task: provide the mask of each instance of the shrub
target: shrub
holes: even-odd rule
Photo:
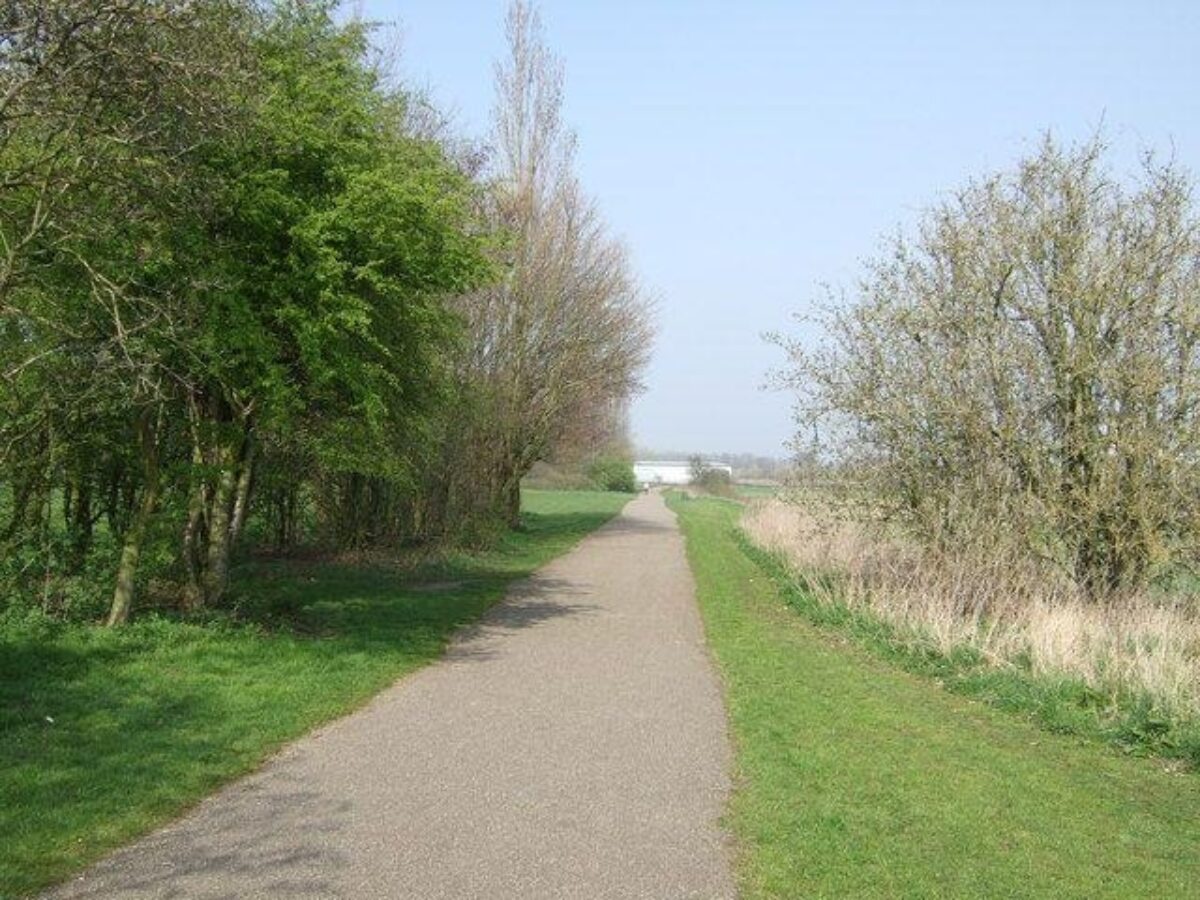
[[[705,468],[693,482],[695,486],[708,493],[719,496],[733,496],[732,480],[728,472],[720,469]]]
[[[589,469],[589,476],[599,489],[609,491],[632,493],[637,492],[637,485],[632,464],[627,460],[613,457],[597,459]]]
[[[1145,585],[1162,566],[1195,559],[1200,551],[1200,340],[1200,232],[1186,175],[1148,159],[1140,181],[1130,186],[1105,170],[1100,140],[1065,150],[1047,140],[1039,152],[1010,172],[973,182],[927,213],[915,235],[896,238],[870,266],[850,302],[830,307],[824,321],[829,341],[816,352],[785,340],[793,362],[787,381],[799,392],[800,443],[820,428],[827,448],[852,472],[869,509],[935,548],[958,548],[986,536],[1053,563],[1093,600]]]

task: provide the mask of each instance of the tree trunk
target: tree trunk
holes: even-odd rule
[[[34,492],[37,476],[31,476],[14,483],[12,490],[13,500],[9,523],[0,536],[0,540],[6,541],[18,535],[26,525],[29,505]]]
[[[186,570],[187,579],[184,591],[184,603],[186,608],[191,609],[199,607],[203,600],[200,578],[201,574],[201,553],[200,542],[204,513],[206,488],[202,479],[198,479],[192,490],[189,500],[188,510],[182,538],[182,553]]]
[[[191,466],[191,482],[187,512],[181,543],[182,554],[186,572],[186,582],[184,590],[184,608],[191,610],[201,607],[203,600],[201,580],[203,550],[202,543],[209,488],[204,470],[205,460],[200,431],[197,399],[193,393],[188,399],[189,429],[192,443]]]
[[[505,505],[504,511],[506,524],[513,529],[519,528],[521,523],[521,502],[520,477],[513,473],[505,487],[506,494],[504,499]]]
[[[111,627],[127,623],[132,608],[136,577],[146,529],[156,507],[159,490],[159,452],[156,429],[150,411],[143,411],[139,423],[140,439],[143,470],[143,482],[141,498],[125,533],[114,593],[106,625]]]
[[[208,539],[204,570],[201,582],[203,602],[210,605],[219,602],[227,585],[232,517],[232,509],[237,479],[237,474],[228,453],[222,450],[223,464],[212,493],[209,515]]]
[[[253,480],[254,466],[254,457],[250,434],[246,434],[242,459],[236,485],[232,516],[230,527],[230,541],[231,545],[236,543],[242,531],[248,511]]]
[[[70,539],[70,555],[69,564],[72,571],[79,571],[83,566],[90,551],[93,538],[93,522],[91,496],[92,486],[91,481],[84,475],[78,475],[73,492],[68,489],[63,496],[73,493],[73,500],[66,516]]]

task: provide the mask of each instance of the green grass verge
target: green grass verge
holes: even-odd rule
[[[758,547],[740,530],[736,537],[745,554],[775,580],[786,603],[818,627],[834,629],[909,672],[935,679],[945,689],[984,701],[997,708],[1025,716],[1040,727],[1056,733],[1083,736],[1108,743],[1125,753],[1179,760],[1183,768],[1200,769],[1200,719],[1167,716],[1147,697],[1098,691],[1079,677],[1034,672],[1027,658],[1005,666],[998,666],[970,647],[960,647],[946,654],[925,636],[901,630],[869,611],[819,602],[790,571],[786,562],[778,555]]]
[[[836,629],[818,629],[790,608],[780,582],[746,553],[736,535],[737,503],[674,498],[671,502],[684,530],[710,644],[723,676],[737,761],[737,784],[728,819],[739,845],[738,877],[744,897],[1147,897],[1194,897],[1200,876],[1200,778],[1167,771],[1155,760],[1122,756],[1092,740],[1049,733],[1024,719],[947,691],[874,655]]]
[[[66,877],[113,848],[175,816],[221,784],[258,766],[283,744],[352,709],[399,677],[438,658],[454,629],[478,616],[501,597],[509,582],[530,573],[616,514],[630,497],[619,493],[526,491],[523,530],[506,535],[492,552],[452,557],[414,574],[386,568],[278,562],[247,567],[235,584],[239,615],[200,623],[155,617],[116,631],[12,617],[0,624],[0,897],[19,896]]]

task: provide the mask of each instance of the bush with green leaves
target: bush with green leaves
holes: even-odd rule
[[[625,459],[613,457],[597,459],[589,468],[589,477],[601,490],[631,493],[637,492],[637,484],[634,471],[631,462]]]

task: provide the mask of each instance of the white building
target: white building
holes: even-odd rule
[[[692,472],[691,463],[687,461],[635,461],[634,466],[635,479],[639,485],[647,486],[666,485],[686,485],[692,481]],[[709,470],[725,471],[732,479],[732,467],[727,464],[715,462],[705,462],[704,467]]]

